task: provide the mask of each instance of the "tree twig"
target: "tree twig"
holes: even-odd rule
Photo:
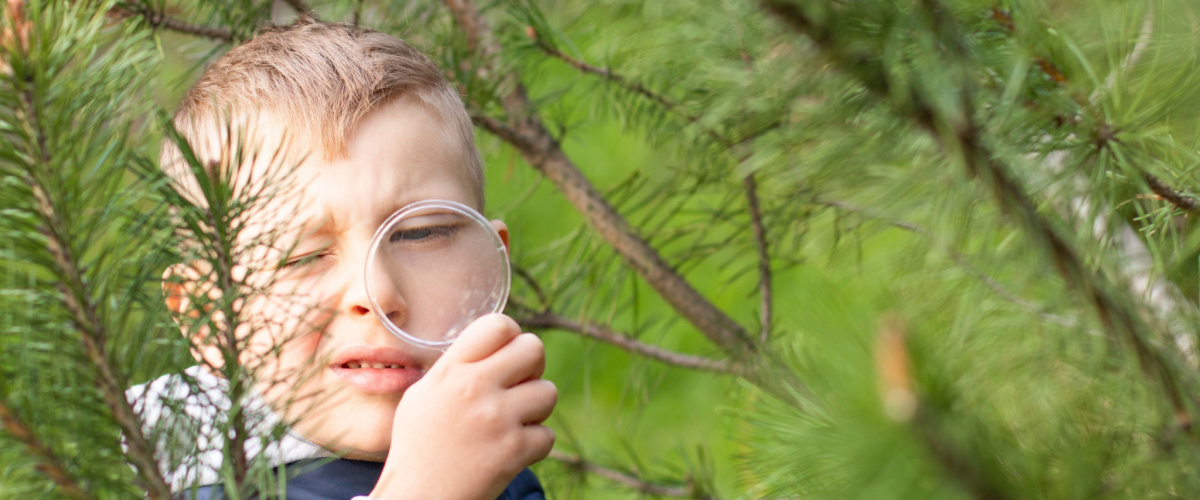
[[[758,254],[760,313],[760,322],[761,326],[760,341],[765,343],[768,339],[771,331],[772,321],[772,274],[770,262],[769,246],[763,221],[759,199],[757,192],[756,174],[752,173],[744,178],[743,183]]]
[[[726,360],[719,360],[675,352],[641,342],[631,336],[592,322],[575,320],[548,312],[538,312],[526,316],[515,318],[518,324],[530,329],[543,328],[553,328],[571,332],[616,346],[623,350],[671,365],[696,370],[723,373],[735,373],[736,369]]]
[[[700,293],[669,264],[603,196],[565,153],[539,117],[516,73],[496,71],[494,67],[485,66],[479,70],[508,80],[501,88],[512,88],[510,92],[500,97],[500,103],[507,115],[507,121],[479,114],[472,117],[476,124],[516,148],[527,162],[551,181],[588,223],[630,266],[640,277],[684,319],[727,354],[739,368],[739,375],[775,397],[793,404],[800,404],[810,396],[809,390],[774,353],[759,348],[758,340],[750,335],[747,330]],[[482,16],[468,0],[444,0],[465,37],[468,47],[488,66],[501,51]]]
[[[1161,179],[1149,173],[1144,173],[1143,176],[1148,187],[1157,195],[1178,208],[1193,215],[1200,214],[1200,203],[1193,197],[1185,194],[1169,186]]]
[[[319,20],[314,11],[302,0],[282,0],[298,13],[303,16],[307,16],[315,20]]]
[[[69,472],[56,454],[38,440],[32,430],[0,400],[0,423],[5,432],[23,445],[28,454],[37,459],[36,469],[55,483],[59,492],[71,498],[78,500],[92,500],[96,498],[83,489]]]
[[[532,291],[537,298],[541,307],[548,310],[550,306],[550,303],[540,284],[527,270],[522,267],[515,265],[511,266],[512,270],[515,274],[529,285]]]
[[[699,500],[714,500],[714,497],[703,493],[698,490],[694,482],[688,481],[681,485],[667,485],[651,482],[637,476],[598,465],[585,460],[581,456],[569,454],[556,450],[552,450],[549,456],[550,459],[560,462],[566,467],[588,473],[622,485],[643,494],[660,496],[693,498]]]
[[[535,34],[534,44],[545,53],[563,62],[579,71],[595,75],[607,80],[638,94],[656,103],[669,110],[677,110],[677,104],[663,95],[653,91],[641,84],[633,81],[615,72],[609,68],[597,67],[567,55]],[[697,117],[688,115],[689,121],[695,121]]]
[[[119,6],[114,8],[109,12],[118,19],[123,19],[135,17],[141,17],[149,26],[205,38],[227,42],[231,42],[235,39],[230,29],[219,27],[213,27],[191,24],[152,10],[146,6],[133,7],[125,6]]]
[[[517,148],[528,162],[551,180],[597,232],[621,255],[641,277],[681,315],[716,344],[735,357],[745,357],[758,350],[757,344],[742,327],[696,290],[666,262],[664,258],[638,234],[626,219],[620,215],[565,154],[537,117],[528,115],[511,126],[489,116],[475,116],[475,123]],[[529,113],[528,103],[524,102],[520,108],[508,111],[513,115]],[[522,91],[518,101],[526,101]]]

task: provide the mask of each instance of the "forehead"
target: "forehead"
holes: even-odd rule
[[[260,165],[256,162],[253,168],[266,171],[278,169],[286,172],[287,181],[279,182],[280,187],[260,219],[261,224],[285,232],[344,231],[362,226],[374,227],[404,205],[426,199],[447,199],[470,205],[477,205],[463,143],[449,122],[414,99],[402,98],[368,113],[348,137],[344,156],[330,160],[310,154],[293,167]]]

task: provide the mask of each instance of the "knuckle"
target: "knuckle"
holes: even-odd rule
[[[500,446],[506,456],[519,456],[524,444],[519,433],[511,432],[505,434],[500,440]]]
[[[545,348],[544,344],[540,338],[534,334],[530,333],[524,333],[517,337],[525,344],[527,349],[534,353],[536,353],[539,358],[544,358],[545,354]]]
[[[462,400],[467,401],[481,400],[487,389],[476,379],[472,377],[458,383],[458,392]]]
[[[472,413],[472,418],[480,427],[494,430],[502,425],[504,421],[504,410],[502,404],[494,402],[488,402],[475,405]]]

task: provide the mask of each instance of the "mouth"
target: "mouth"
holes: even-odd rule
[[[406,365],[391,363],[383,363],[364,361],[351,361],[339,365],[340,368],[345,369],[406,369]]]
[[[328,367],[332,373],[342,379],[350,387],[366,394],[401,394],[424,375],[424,370],[403,350],[383,347],[363,346],[351,346],[338,352]]]

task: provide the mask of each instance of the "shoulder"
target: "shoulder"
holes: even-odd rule
[[[545,499],[545,492],[540,482],[534,473],[530,469],[526,468],[517,475],[510,483],[498,500],[541,500]]]

